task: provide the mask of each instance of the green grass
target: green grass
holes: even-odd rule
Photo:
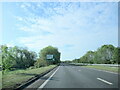
[[[100,66],[94,65],[96,66],[87,65],[89,66],[82,66],[84,67],[93,68],[102,70],[114,72],[118,73],[118,67],[114,67],[106,66]]]
[[[33,69],[21,70],[10,71],[5,73],[2,77],[3,81],[2,82],[2,88],[14,88],[23,83],[24,82],[28,81],[28,80],[36,75],[38,75],[56,66],[57,65],[50,65],[50,66]]]
[[[2,71],[0,71],[0,90],[2,89]]]
[[[2,58],[0,54],[0,66],[2,63]]]

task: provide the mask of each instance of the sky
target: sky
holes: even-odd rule
[[[87,51],[91,50],[94,51],[98,49],[100,47],[105,44],[111,44],[117,47],[118,45],[118,3],[116,2],[2,2],[2,9],[0,9],[0,12],[2,12],[2,24],[0,24],[2,27],[2,42],[0,42],[0,44],[5,44],[9,46],[15,46],[26,47],[29,49],[27,50],[35,51],[38,53],[41,49],[50,45],[51,45],[58,48],[58,49],[61,53],[61,60],[72,60],[76,58],[79,58],[84,55]]]

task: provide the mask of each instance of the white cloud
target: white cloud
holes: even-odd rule
[[[63,14],[63,15],[56,14],[52,15],[53,11],[48,11],[52,9],[47,9],[43,8],[43,4],[37,5],[38,8],[42,8],[46,10],[45,11],[46,14],[51,14],[52,16],[45,18],[36,14],[36,16],[35,17],[31,17],[31,15],[27,15],[29,16],[24,18],[26,19],[18,18],[18,19],[23,22],[23,26],[19,28],[21,29],[20,30],[26,31],[28,33],[33,33],[33,35],[28,37],[29,36],[19,38],[20,42],[21,43],[30,48],[35,49],[38,51],[38,48],[41,49],[46,46],[51,45],[52,45],[59,48],[62,53],[62,58],[65,59],[72,59],[76,57],[78,58],[79,56],[84,54],[87,50],[91,50],[94,49],[103,44],[112,43],[115,41],[110,41],[112,36],[115,39],[113,40],[117,40],[115,36],[116,34],[117,36],[117,30],[116,26],[112,26],[113,23],[109,20],[113,15],[112,11],[114,6],[113,4],[108,4],[109,3],[96,5],[91,4],[87,5],[83,3],[82,3],[80,7],[77,6],[79,5],[74,4],[70,4],[68,7],[65,5],[53,9]],[[68,45],[70,45],[73,47],[66,48],[64,47]],[[65,11],[65,9],[66,8],[69,10]],[[113,22],[117,22],[115,20],[115,18]],[[108,22],[109,26],[108,28],[107,24]],[[108,33],[111,32],[113,33]],[[108,30],[109,28],[109,32]]]
[[[8,47],[12,47],[16,46],[12,43],[14,42],[11,42],[6,44]]]

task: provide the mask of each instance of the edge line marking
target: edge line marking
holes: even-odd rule
[[[53,76],[58,70],[60,66],[59,66],[51,76],[38,88],[44,88],[44,87]]]

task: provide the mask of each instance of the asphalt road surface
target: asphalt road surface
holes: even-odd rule
[[[75,66],[63,63],[61,63],[61,65],[44,76],[33,83],[27,87],[25,88],[38,88],[36,89],[45,88],[118,88],[118,74],[116,73],[107,72],[94,69],[82,67],[80,66]]]

